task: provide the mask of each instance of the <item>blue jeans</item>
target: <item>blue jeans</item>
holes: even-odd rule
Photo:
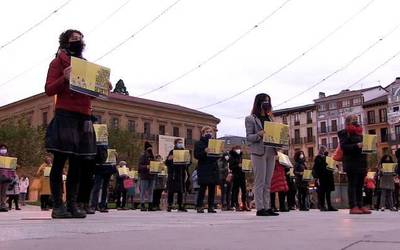
[[[140,180],[140,201],[142,205],[145,201],[145,197],[147,192],[147,202],[150,203],[153,201],[153,191],[155,186],[155,182],[152,178],[151,180]]]

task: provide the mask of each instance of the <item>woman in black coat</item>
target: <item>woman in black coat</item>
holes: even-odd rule
[[[358,121],[358,117],[355,115],[349,115],[345,121],[346,128],[338,132],[340,142],[340,146],[343,151],[343,166],[344,170],[347,174],[348,180],[348,195],[350,210],[350,214],[369,214],[372,212],[368,209],[363,207],[362,201],[363,195],[363,189],[364,179],[367,173],[367,168],[366,155],[362,153],[363,130]]]
[[[328,169],[327,168],[326,157],[328,153],[325,146],[322,145],[319,150],[319,154],[315,157],[313,169],[314,177],[318,179],[319,185],[319,193],[320,211],[339,211],[333,207],[331,203],[331,192],[335,190],[334,179],[333,171]],[[326,201],[328,207],[325,207],[325,199]]]
[[[185,192],[185,181],[189,176],[188,169],[191,164],[174,164],[173,157],[173,151],[176,150],[184,150],[184,145],[182,139],[176,139],[174,142],[174,149],[170,151],[166,161],[166,165],[168,168],[168,178],[167,182],[168,196],[168,206],[167,211],[171,213],[173,202],[174,194],[177,193],[177,202],[179,207],[177,211],[183,212],[187,212],[183,204],[183,195]]]
[[[208,143],[209,139],[213,138],[213,130],[210,126],[206,126],[201,129],[201,137],[200,141],[196,142],[194,149],[194,156],[198,161],[197,173],[198,177],[198,183],[200,186],[199,193],[197,199],[197,213],[204,213],[203,205],[203,201],[205,196],[206,189],[208,189],[208,213],[217,213],[214,209],[215,189],[216,185],[218,182],[218,157],[213,157],[208,155]]]

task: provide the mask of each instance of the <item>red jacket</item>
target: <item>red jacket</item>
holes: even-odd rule
[[[49,96],[57,95],[56,108],[79,113],[87,115],[91,115],[91,97],[69,90],[69,81],[65,79],[63,73],[64,69],[70,66],[70,56],[63,51],[60,51],[57,56],[50,64],[47,76],[45,88],[45,93]]]
[[[271,188],[271,193],[280,192],[287,192],[289,189],[287,184],[286,177],[285,169],[277,160],[275,166],[275,167],[272,179]]]

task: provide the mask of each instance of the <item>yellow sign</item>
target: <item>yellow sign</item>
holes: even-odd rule
[[[0,156],[0,168],[16,169],[17,165],[17,158],[12,157]]]
[[[106,163],[112,164],[116,164],[117,162],[117,153],[116,149],[108,149],[107,151],[108,155],[107,158]]]
[[[43,176],[45,177],[49,177],[51,172],[51,167],[45,167],[43,172]]]
[[[128,177],[132,179],[138,179],[138,171],[134,170],[130,170],[132,171],[128,171]]]
[[[312,171],[313,170],[304,170],[303,175],[303,181],[309,181],[313,180]]]
[[[117,168],[119,176],[129,176],[129,167],[128,169],[125,165],[124,167],[119,167]]]
[[[293,166],[288,156],[280,152],[278,152],[278,159],[280,164],[286,167],[293,168]]]
[[[208,143],[208,155],[213,156],[222,156],[224,149],[224,145],[225,141],[224,140],[210,139]]]
[[[376,178],[375,177],[375,172],[368,172],[367,174],[367,178],[372,179]]]
[[[332,157],[326,156],[326,161],[327,167],[325,167],[329,170],[334,171],[336,170],[336,162]]]
[[[190,151],[188,150],[173,150],[173,163],[176,164],[190,164],[191,158]]]
[[[108,133],[107,124],[93,124],[94,130],[95,130],[96,140],[96,144],[99,145],[108,145]]]
[[[264,124],[264,131],[265,131],[263,139],[265,145],[266,145],[279,148],[284,148],[289,146],[289,126],[281,123],[271,122],[266,121]]]
[[[397,165],[396,163],[383,163],[382,166],[382,172],[385,173],[390,174],[394,173]]]
[[[161,173],[162,171],[166,169],[165,164],[163,162],[155,161],[150,161],[150,166],[149,166],[151,174],[152,173]]]
[[[76,57],[71,57],[71,64],[70,85],[70,89],[77,92],[88,95],[96,97],[104,97],[108,96],[109,90],[110,69],[87,61]]]
[[[369,153],[376,152],[377,137],[376,135],[372,135],[367,134],[363,135],[363,149],[362,147],[363,152]]]
[[[253,168],[252,161],[248,159],[243,159],[242,162],[242,170],[246,172],[251,172]]]

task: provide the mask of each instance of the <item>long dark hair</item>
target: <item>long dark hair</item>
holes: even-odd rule
[[[69,40],[71,36],[73,33],[77,33],[81,35],[83,39],[83,34],[79,30],[69,29],[60,34],[59,39],[59,49],[67,49],[69,45]]]
[[[259,94],[258,93],[255,97],[251,114],[254,115],[258,116],[257,117],[261,116],[261,105],[265,100],[268,96],[268,98],[271,104],[271,98],[268,94],[262,93]]]

